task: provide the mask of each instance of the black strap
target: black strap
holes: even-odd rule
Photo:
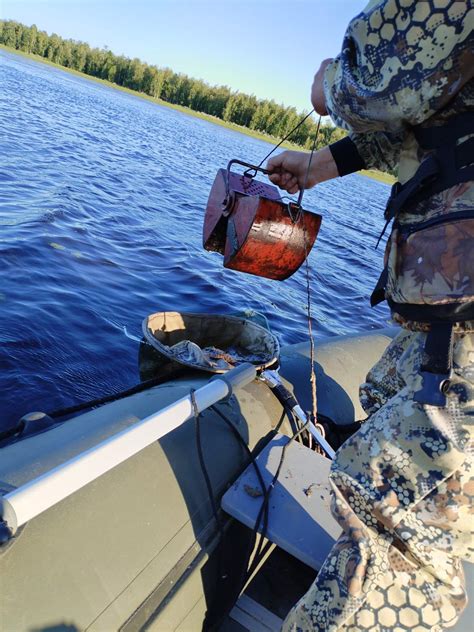
[[[430,331],[427,334],[424,349],[424,356],[420,371],[422,379],[422,388],[414,394],[414,400],[420,403],[440,407],[446,406],[446,390],[449,385],[449,381],[452,375],[453,361],[453,324],[432,324]]]
[[[472,137],[460,144],[457,148],[456,152],[457,166],[462,169],[464,165],[468,165],[474,161],[474,137]]]
[[[354,142],[350,138],[348,135],[342,139],[329,145],[329,149],[336,164],[337,170],[340,177],[347,175],[366,168],[366,165],[363,159],[360,155]]]
[[[474,134],[474,112],[463,112],[453,117],[441,125],[428,127],[414,126],[412,130],[419,144],[424,150],[432,152],[422,162],[413,177],[403,184],[397,182],[393,185],[385,211],[386,223],[377,243],[378,245],[388,225],[401,211],[405,211],[422,201],[457,184],[474,180],[474,138],[469,138],[458,145],[460,139]],[[384,269],[371,296],[370,302],[372,307],[385,299],[385,286],[387,281],[388,271]],[[412,312],[415,306],[407,305],[408,310]],[[418,319],[408,316],[412,320]],[[432,320],[427,318],[424,322]],[[438,305],[433,309],[439,309]]]
[[[425,158],[412,178],[402,185],[397,182],[393,187],[385,212],[385,219],[388,221],[395,217],[403,210],[420,202],[457,184],[474,180],[474,138],[470,138],[458,145],[458,140],[474,133],[474,112],[462,112],[440,126],[423,127],[417,126],[412,128],[418,143],[424,150],[433,152]]]
[[[450,324],[433,324],[427,335],[424,350],[425,355],[421,370],[436,374],[449,375],[452,369],[453,357],[453,326]]]
[[[474,320],[474,301],[455,302],[443,304],[421,304],[399,303],[394,301],[389,297],[387,302],[392,312],[399,314],[403,319],[424,323],[454,323]]]
[[[451,144],[455,140],[472,134],[474,130],[474,112],[470,111],[466,111],[457,114],[441,124],[434,126],[414,126],[413,131],[418,142],[425,150],[435,149],[444,144]]]
[[[388,201],[384,216],[387,221],[391,220],[399,214],[402,210],[406,208],[408,202],[413,205],[415,196],[419,198],[423,192],[428,198],[431,193],[428,193],[429,187],[439,177],[440,171],[440,165],[434,154],[423,161],[413,177],[404,184],[397,183],[392,187],[392,191]]]
[[[385,266],[370,297],[370,303],[371,307],[373,307],[384,301],[386,297],[386,288],[388,277],[388,266]]]

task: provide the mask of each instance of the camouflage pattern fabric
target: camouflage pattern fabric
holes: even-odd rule
[[[296,631],[438,631],[455,624],[466,603],[461,560],[474,561],[474,464],[473,460],[474,384],[474,332],[474,322],[456,323],[454,358],[455,370],[444,408],[416,403],[413,396],[421,387],[420,367],[429,323],[407,321],[395,312],[392,316],[404,327],[361,386],[361,401],[369,417],[358,432],[339,448],[329,476],[333,492],[332,512],[344,531],[321,569],[312,587],[288,615],[282,629]],[[349,24],[340,54],[325,70],[325,93],[328,110],[336,125],[346,128],[368,168],[398,168],[398,180],[403,184],[414,175],[427,154],[418,144],[411,127],[437,125],[474,108],[474,7],[472,1],[434,0],[374,0]],[[388,276],[387,294],[395,303],[443,305],[452,301],[474,300],[473,220],[439,223],[434,231],[424,231],[419,223],[474,209],[474,183],[467,182],[452,187],[402,211],[397,218],[399,226],[390,237],[386,253]]]
[[[385,170],[397,168],[399,181],[403,184],[412,177],[427,154],[418,144],[411,130],[412,126],[432,127],[450,119],[453,115],[474,109],[474,3],[470,0],[372,0],[360,15],[352,20],[346,32],[341,52],[327,68],[325,74],[325,92],[327,108],[335,124],[347,129],[367,167]],[[473,219],[432,230],[415,233],[405,240],[399,231],[394,231],[387,247],[388,277],[387,294],[395,303],[435,305],[474,299]],[[402,212],[398,218],[401,225],[420,223],[429,219],[442,219],[444,215],[474,209],[474,184],[466,182],[442,191]],[[428,324],[409,322],[394,312],[394,319],[404,326],[416,330],[425,330]],[[457,331],[474,331],[474,323],[468,322],[457,325]]]
[[[474,101],[474,3],[470,0],[371,0],[363,11],[352,20],[345,34],[341,52],[325,70],[325,93],[327,109],[335,124],[349,131],[368,167],[379,168],[381,160],[392,167],[399,166],[399,177],[402,183],[414,174],[419,164],[413,135],[409,131],[409,126],[438,123],[457,113],[472,109]]]
[[[396,275],[396,285],[392,282],[393,287],[391,295],[397,302],[429,304],[442,304],[452,299],[458,303],[471,301],[474,296],[474,218],[457,221],[451,221],[427,227],[412,233],[406,233],[400,229],[395,229],[392,236],[390,258],[394,260]]]
[[[333,463],[330,478],[333,491],[332,511],[344,531],[333,548],[309,591],[290,612],[283,626],[284,631],[354,632],[364,630],[384,632],[391,631],[435,632],[455,624],[466,603],[461,559],[474,561],[474,458],[474,334],[465,333],[455,336],[454,357],[454,375],[449,388],[446,408],[439,408],[414,402],[413,393],[421,387],[419,373],[425,339],[424,333],[401,330],[361,386],[361,402],[370,416],[358,432],[340,448]]]

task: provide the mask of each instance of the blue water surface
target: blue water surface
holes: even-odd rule
[[[49,411],[130,387],[139,381],[137,359],[142,319],[152,312],[166,310],[224,313],[248,308],[264,313],[283,345],[307,339],[305,266],[286,282],[271,281],[223,269],[221,255],[204,251],[201,244],[203,214],[216,171],[233,158],[258,162],[271,148],[267,143],[24,58],[2,52],[0,62],[1,83],[0,246],[0,429],[11,426],[23,414],[32,410]],[[383,209],[390,188],[358,174],[321,185],[306,193],[305,206],[324,214],[322,229],[310,257],[315,337],[329,336],[386,326],[389,316],[386,307],[371,309],[367,301],[382,264],[382,249],[373,249],[383,224]]]

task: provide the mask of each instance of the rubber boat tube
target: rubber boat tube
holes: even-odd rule
[[[2,629],[20,632],[55,630],[64,632],[145,631],[150,632],[201,630],[207,606],[215,595],[217,555],[214,520],[196,449],[195,425],[191,419],[25,524],[5,548],[0,547],[0,573],[1,581],[0,618]],[[2,448],[0,458],[0,493],[9,494],[64,463],[128,429],[207,384],[206,377],[194,373],[87,412],[45,431]],[[316,363],[318,411],[343,425],[365,417],[358,400],[358,387],[395,334],[393,329],[346,336],[335,336],[316,342]],[[250,447],[257,450],[281,418],[283,408],[268,386],[255,379],[215,407],[227,416]],[[243,449],[212,407],[202,414],[201,439],[209,475],[217,502],[246,465]],[[293,392],[303,411],[311,409],[309,344],[302,343],[282,348],[280,375],[286,387]],[[454,631],[469,631],[473,612],[465,612]],[[285,421],[279,432],[292,435],[291,427]],[[466,565],[470,595],[474,583]],[[236,537],[235,551],[240,554]],[[238,527],[231,521],[228,528]]]
[[[0,507],[1,515],[14,535],[19,527],[139,452],[152,443],[165,436],[192,417],[194,413],[190,395],[186,396],[156,413],[147,417],[133,427],[119,433],[24,485],[0,498]],[[256,377],[255,367],[250,364],[244,364],[228,372],[225,376],[215,377],[206,385],[195,391],[194,395],[197,411],[201,412],[218,401],[232,394],[233,388],[246,385]]]

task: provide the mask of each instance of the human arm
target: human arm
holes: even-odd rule
[[[389,172],[395,170],[398,165],[404,134],[403,132],[395,133],[381,132],[361,133],[352,133],[348,136],[351,140],[364,165],[364,169],[377,169],[381,171]]]
[[[401,143],[401,136],[379,132],[368,134],[352,134],[314,153],[306,183],[306,188],[311,188],[319,183],[364,169],[377,168],[385,170],[392,170],[398,162]],[[296,151],[286,151],[268,160],[267,169],[272,172],[268,177],[272,182],[292,195],[304,186],[310,154]]]

